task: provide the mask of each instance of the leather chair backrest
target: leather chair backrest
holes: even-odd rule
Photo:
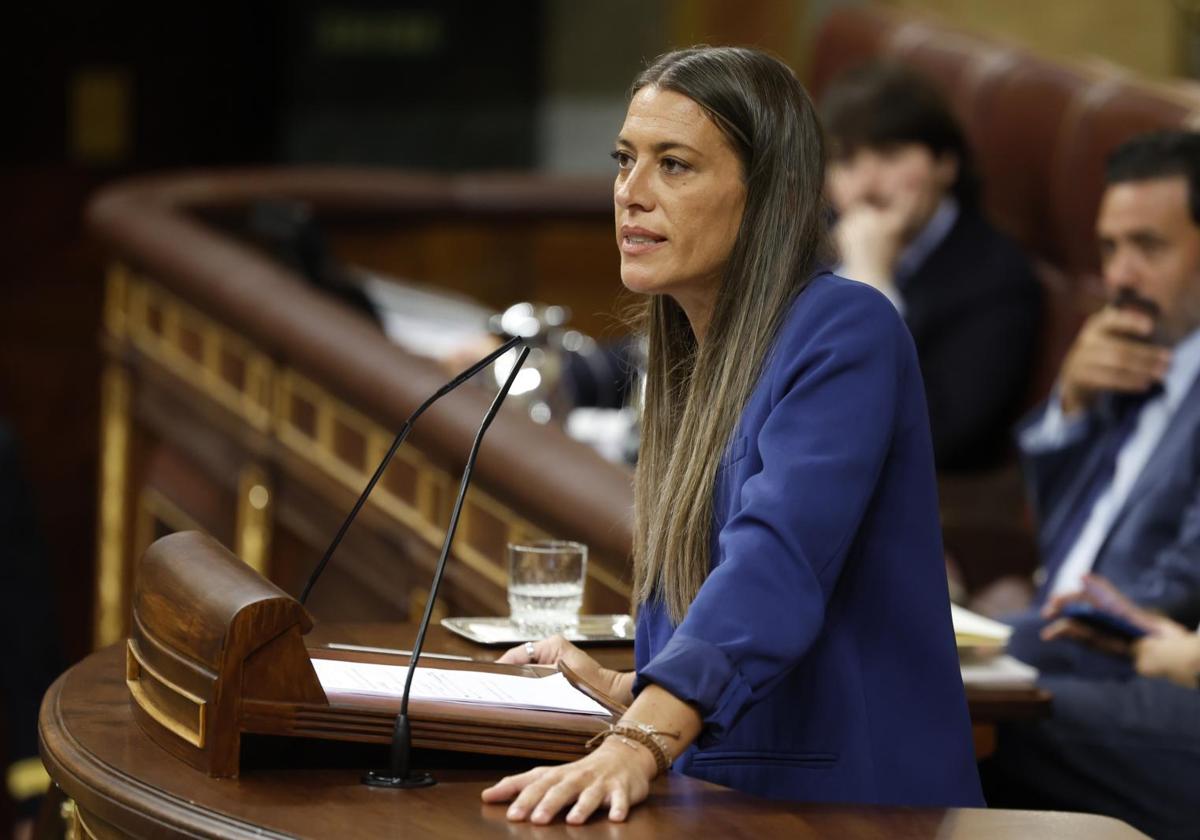
[[[1018,46],[928,19],[906,16],[874,5],[835,10],[826,20],[815,43],[808,84],[816,100],[837,75],[868,60],[885,58],[911,65],[942,86],[971,143],[983,186],[984,210],[995,223],[1027,248],[1037,265],[1047,300],[1047,318],[1042,337],[1042,353],[1032,386],[1034,398],[1044,395],[1083,316],[1100,302],[1094,223],[1102,194],[1105,159],[1116,146],[1137,134],[1162,128],[1200,125],[1200,93],[1193,86],[1154,84],[1113,66],[1073,64],[1037,56]]]

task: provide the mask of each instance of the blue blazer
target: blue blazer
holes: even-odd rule
[[[1133,600],[1191,627],[1200,621],[1200,377],[1191,386],[1135,482],[1095,558],[1092,568]],[[1021,452],[1028,492],[1038,521],[1039,542],[1045,550],[1087,491],[1082,481],[1091,471],[1093,460],[1103,455],[1094,444],[1115,419],[1110,399],[1104,399],[1086,417],[1083,433],[1058,449]],[[1070,640],[1042,641],[1040,631],[1047,624],[1039,609],[1059,568],[1047,566],[1042,568],[1043,580],[1032,609],[1005,618],[1015,629],[1008,643],[1008,652],[1047,674],[1064,673],[1099,679],[1127,679],[1135,675],[1128,657],[1111,656]],[[1041,422],[1045,404],[1022,423],[1019,433]]]
[[[1191,627],[1200,621],[1200,378],[1196,378],[1134,484],[1095,559],[1093,570],[1109,578],[1118,589],[1143,605],[1162,612]],[[1084,434],[1061,448],[1039,453],[1021,453],[1027,482],[1039,524],[1039,538],[1043,546],[1050,542],[1068,510],[1077,505],[1083,489],[1078,479],[1087,472],[1090,460],[1100,456],[1093,443],[1114,419],[1107,399],[1087,416]],[[1023,424],[1023,429],[1039,422],[1044,411],[1044,405]],[[1058,569],[1044,569],[1048,580]]]
[[[683,622],[674,628],[658,600],[642,605],[636,628],[637,690],[653,682],[697,708],[703,716],[702,736],[674,764],[680,772],[757,795],[801,801],[973,807],[982,804],[971,729],[951,626],[927,411],[912,339],[892,305],[874,289],[830,274],[818,275],[794,302],[731,440],[716,481],[713,566]]]

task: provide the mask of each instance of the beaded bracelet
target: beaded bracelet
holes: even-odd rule
[[[649,749],[655,760],[658,774],[665,773],[671,762],[667,747],[661,737],[679,738],[679,732],[663,732],[650,725],[634,721],[621,721],[614,724],[608,724],[606,728],[591,738],[585,746],[590,749],[610,736],[619,736],[623,743],[632,746],[629,741],[636,741]]]

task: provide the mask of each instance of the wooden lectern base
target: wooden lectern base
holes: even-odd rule
[[[1011,811],[853,807],[769,802],[675,774],[654,781],[650,798],[621,825],[596,817],[585,826],[509,824],[502,805],[482,805],[479,792],[501,776],[528,765],[515,760],[459,753],[421,752],[423,769],[432,769],[439,782],[435,787],[401,791],[371,789],[359,783],[361,772],[386,760],[386,747],[270,738],[246,738],[241,777],[216,779],[183,763],[153,742],[135,721],[124,679],[124,649],[115,646],[90,656],[59,678],[44,697],[39,726],[43,760],[52,778],[73,801],[77,838],[233,838],[237,840],[292,838],[501,838],[641,840],[681,837],[744,838],[892,838],[954,840],[1031,840],[1130,840],[1144,836],[1118,821],[1095,816]]]
[[[138,565],[133,602],[132,631],[125,647],[125,678],[134,717],[152,739],[178,758],[213,776],[237,776],[242,736],[249,734],[372,743],[390,743],[399,699],[325,694],[312,665],[312,657],[405,665],[408,657],[378,653],[337,651],[319,646],[310,616],[297,601],[252,570],[212,538],[195,532],[182,532],[162,538],[149,547]],[[602,717],[413,700],[409,709],[415,747],[556,761],[571,760],[584,754],[586,742],[606,723]],[[976,725],[993,720],[1045,713],[1046,695],[1032,687],[1025,692],[968,693]],[[545,676],[545,669],[480,662],[460,663],[428,658],[423,666]]]
[[[149,547],[138,565],[133,602],[132,631],[125,647],[125,676],[134,717],[152,739],[183,761],[213,776],[229,777],[238,775],[241,737],[248,734],[359,742],[390,743],[400,699],[349,694],[327,695],[317,678],[304,637],[314,624],[300,603],[253,571],[212,538],[196,532],[181,532],[162,538]],[[606,724],[603,717],[413,699],[409,707],[414,747],[562,761],[583,756],[587,741]],[[531,678],[546,676],[546,669],[477,662],[450,662],[431,658],[420,663],[425,667],[520,674]],[[408,657],[377,653],[319,650],[320,658],[404,665]]]

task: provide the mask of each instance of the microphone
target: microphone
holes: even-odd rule
[[[405,420],[387,452],[322,557],[310,575],[299,597],[300,605],[305,604],[312,590],[343,538],[398,449],[406,439],[418,418],[435,402],[458,387],[488,365],[522,342],[522,337],[513,337],[498,348],[464,370],[428,398]],[[513,372],[520,368],[518,363]],[[508,386],[503,390],[506,395]]]
[[[411,752],[411,729],[408,717],[408,705],[412,683],[451,546],[482,440],[510,389],[530,350],[525,344],[503,385],[494,399],[477,432],[461,477],[460,486],[431,584],[424,613],[413,645],[401,700],[400,710],[395,722],[391,747],[390,766],[387,771],[368,771],[363,777],[362,782],[368,786],[407,789],[434,785],[436,781],[431,774],[410,770]]]

